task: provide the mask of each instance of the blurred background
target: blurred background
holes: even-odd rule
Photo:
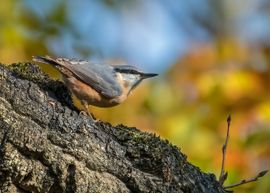
[[[226,133],[226,119],[228,115],[232,115],[231,137],[229,142],[226,169],[229,173],[227,185],[256,175],[261,170],[269,169],[270,165],[270,7],[270,0],[193,0],[187,1],[163,0],[74,0],[2,0],[0,8],[0,62],[9,64],[21,61],[30,61],[32,55],[48,55],[85,59],[96,61],[122,61],[135,65],[147,72],[160,73],[159,77],[146,81],[132,93],[131,97],[123,104],[114,108],[104,109],[91,107],[93,114],[99,119],[116,124],[122,123],[129,126],[134,126],[142,130],[155,133],[175,144],[188,156],[188,160],[206,172],[211,172],[219,176],[221,161],[221,147],[224,142]],[[256,182],[236,188],[234,192],[263,193],[270,193],[270,174]],[[50,73],[56,79],[60,77],[50,68],[43,66],[44,70]]]

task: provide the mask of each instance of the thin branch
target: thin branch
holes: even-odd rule
[[[227,177],[227,172],[224,171],[225,165],[225,163],[227,148],[229,138],[230,128],[231,120],[231,116],[229,115],[227,119],[227,130],[226,139],[224,144],[222,148],[222,162],[221,171],[219,179],[220,184],[223,185],[223,184]]]
[[[258,173],[258,175],[252,178],[248,179],[241,180],[240,182],[231,185],[225,186],[223,186],[223,185],[226,179],[227,179],[228,173],[224,171],[225,166],[225,162],[227,149],[229,137],[230,131],[231,120],[231,116],[229,115],[227,119],[227,132],[225,142],[222,148],[222,162],[221,171],[219,179],[219,183],[222,185],[224,189],[229,189],[235,187],[252,182],[256,181],[260,178],[264,176],[268,171],[269,170],[265,170]]]
[[[240,182],[230,185],[222,187],[225,189],[227,189],[239,186],[245,184],[256,181],[260,178],[264,176],[268,171],[269,170],[266,170],[262,171],[256,176],[252,178],[245,180],[245,179],[240,181]]]

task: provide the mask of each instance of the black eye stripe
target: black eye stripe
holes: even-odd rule
[[[135,70],[126,69],[122,69],[116,68],[115,71],[118,72],[122,73],[135,74],[140,74],[142,73]]]

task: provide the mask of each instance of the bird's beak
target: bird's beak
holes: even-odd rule
[[[144,79],[153,77],[158,75],[159,74],[151,73],[146,73],[142,74],[142,76],[143,80]]]

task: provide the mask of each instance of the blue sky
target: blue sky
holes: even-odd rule
[[[265,0],[224,0],[217,6],[221,6],[223,13],[223,18],[217,17],[220,10],[215,10],[215,5],[213,0],[192,0],[188,1],[162,0],[153,0],[115,1],[114,7],[106,5],[104,1],[96,0],[49,0],[45,1],[37,0],[25,0],[22,5],[32,12],[39,20],[43,24],[50,28],[54,28],[58,30],[58,34],[49,36],[44,40],[48,49],[53,55],[68,57],[84,58],[93,60],[110,59],[121,59],[148,71],[161,72],[165,70],[184,54],[188,51],[191,42],[210,41],[216,37],[195,19],[197,18],[207,22],[217,28],[224,27],[228,32],[238,36],[240,40],[247,42],[269,42],[270,38],[270,19],[269,14],[264,9],[269,2]],[[47,20],[48,16],[55,12],[60,4],[65,4],[65,24]],[[82,50],[86,51],[89,50],[89,54],[85,54]]]

